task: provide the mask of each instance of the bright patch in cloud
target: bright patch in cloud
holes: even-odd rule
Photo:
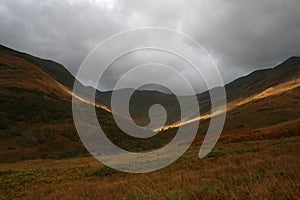
[[[101,6],[102,7],[104,7],[109,9],[113,9],[114,7],[114,5],[115,1],[113,0],[92,0],[93,2]]]

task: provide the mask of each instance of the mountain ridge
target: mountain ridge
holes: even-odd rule
[[[16,51],[0,46],[0,147],[0,162],[16,161],[20,160],[42,158],[61,158],[67,156],[74,156],[83,155],[87,153],[79,139],[72,119],[72,108],[71,104],[72,96],[71,83],[75,78],[70,78],[71,74],[63,66],[52,61],[40,60],[25,53],[20,54]],[[294,131],[298,129],[298,121],[300,88],[295,86],[300,76],[300,57],[291,57],[276,67],[253,72],[230,83],[225,86],[228,102],[232,109],[228,110],[224,132],[245,129],[255,130],[273,126],[277,124],[292,124],[295,128],[289,132],[295,135]],[[151,105],[158,103],[163,105],[168,113],[167,126],[176,123],[180,118],[180,108],[175,96],[155,91],[142,90],[134,92],[130,105],[130,115],[136,123],[142,126],[150,122],[148,113]],[[140,141],[129,137],[120,131],[114,122],[112,115],[103,108],[96,107],[100,125],[116,143],[124,148],[139,147],[139,149],[158,148],[158,145],[165,144],[174,136],[177,127],[160,132],[154,140],[154,145],[148,141]],[[210,108],[209,91],[197,95],[201,113],[209,117],[200,119],[199,135],[204,133],[209,122]],[[97,92],[95,101],[109,107],[111,92]],[[43,67],[48,62],[47,67],[58,66],[58,71],[52,69],[52,74]],[[271,96],[257,96],[266,92],[276,92]],[[65,71],[62,76],[54,76],[61,71]],[[63,79],[67,76],[66,82],[56,79]],[[92,89],[81,85],[85,89]]]

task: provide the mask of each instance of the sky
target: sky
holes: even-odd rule
[[[54,0],[45,1],[37,0],[0,0],[0,44],[41,57],[54,60],[62,64],[75,75],[86,56],[101,42],[113,35],[128,30],[143,27],[161,27],[175,30],[190,36],[203,46],[217,65],[225,83],[247,74],[257,69],[272,67],[291,56],[300,55],[300,0],[266,0],[258,1],[236,0],[153,0],[149,1],[135,0]],[[106,90],[112,89],[113,85],[120,76],[120,71],[116,68],[107,73],[101,89]],[[137,59],[149,59],[149,52],[144,52],[143,56],[137,53],[130,55],[123,62],[119,62],[119,66],[125,63],[129,65]],[[194,90],[203,91],[202,83],[197,83],[197,78],[193,77],[193,73],[186,68],[180,71],[192,79]],[[83,83],[94,85],[93,81],[86,79]],[[175,62],[170,57],[170,63]]]

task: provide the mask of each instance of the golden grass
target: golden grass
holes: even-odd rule
[[[104,166],[92,157],[81,157],[59,160],[28,160],[20,162],[0,164],[0,199],[165,199],[300,199],[300,157],[299,150],[300,144],[299,125],[299,111],[298,107],[300,89],[298,78],[292,81],[273,87],[251,97],[229,104],[228,116],[224,132],[214,150],[204,159],[198,160],[198,153],[204,135],[198,136],[190,149],[175,163],[162,170],[146,174],[128,174],[119,172]],[[23,104],[31,105],[33,99],[40,97],[33,107],[18,108],[26,110],[21,114],[30,113],[38,105],[47,100],[46,106],[48,111],[60,109],[58,114],[65,114],[64,109],[70,105],[71,91],[56,81],[40,68],[25,60],[8,53],[2,53],[0,59],[7,65],[1,68],[0,79],[0,91],[3,97],[8,97],[2,101],[12,106],[1,106],[8,110]],[[66,149],[75,151],[82,147],[78,139],[74,137],[74,127],[67,115],[57,115],[58,120],[53,120],[50,124],[48,119],[40,119],[40,124],[30,121],[26,123],[22,121],[24,116],[12,116],[20,118],[14,125],[22,129],[3,131],[13,135],[0,141],[0,160],[12,161],[34,157],[41,157],[41,153],[50,152],[54,154]],[[48,134],[47,143],[25,148],[15,136],[22,137],[21,130],[33,126],[41,135]],[[30,99],[30,103],[24,103],[23,93]],[[78,97],[81,101],[90,102]],[[208,115],[202,119],[210,119]],[[44,125],[43,120],[49,123]],[[53,101],[54,96],[58,101]]]
[[[197,157],[200,139],[190,148],[186,154],[173,164],[162,170],[146,174],[130,174],[118,172],[103,166],[92,157],[88,157],[60,160],[36,160],[0,165],[1,177],[9,172],[18,178],[9,177],[16,181],[1,183],[2,199],[18,198],[23,199],[300,199],[300,156],[299,152],[300,142],[300,136],[282,139],[258,140],[243,142],[231,142],[223,139],[207,158],[199,160]],[[30,183],[21,186],[17,185],[25,180]],[[9,187],[11,185],[19,187]]]
[[[208,114],[184,121],[185,122],[177,122],[173,124],[165,126],[154,131],[162,130],[166,130],[172,128],[177,128],[181,126],[196,122],[197,121],[210,119],[212,116],[216,116],[221,114],[225,112],[229,112],[241,106],[249,103],[255,101],[274,96],[278,96],[284,93],[292,90],[299,89],[300,85],[300,78],[296,78],[292,80],[278,85],[277,85],[273,87],[269,88],[262,92],[243,99],[239,99],[235,101],[231,102],[228,103],[228,104],[225,111],[225,108],[221,108],[213,113],[212,114]]]

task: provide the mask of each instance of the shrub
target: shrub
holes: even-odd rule
[[[89,176],[93,176],[104,177],[112,175],[116,173],[117,171],[111,168],[106,166],[103,166],[98,169],[93,170],[87,173],[86,175]]]
[[[58,155],[58,159],[61,159],[74,157],[79,156],[80,153],[76,151],[66,151],[68,152],[63,152]]]
[[[22,133],[21,134],[21,143],[22,141],[23,145],[28,146],[35,146],[39,144],[38,134],[34,132],[30,131],[26,131]]]
[[[0,112],[0,129],[5,129],[9,128],[9,120],[7,118],[6,114],[4,112]]]

